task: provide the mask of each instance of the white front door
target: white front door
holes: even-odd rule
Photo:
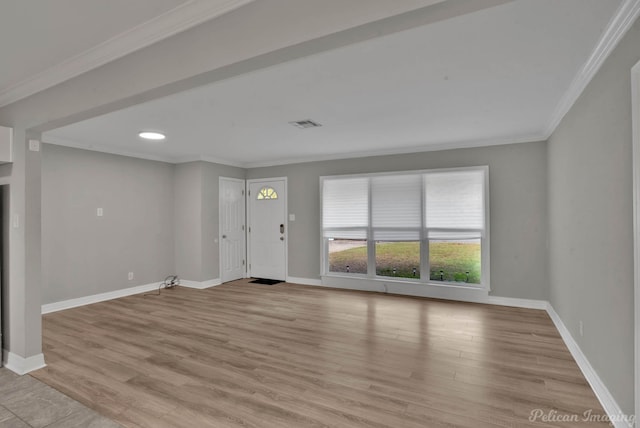
[[[286,207],[286,179],[257,180],[250,180],[248,196],[249,216],[249,253],[250,273],[252,277],[286,281],[286,258],[287,238]]]
[[[221,255],[220,257],[221,267],[221,281],[226,282],[242,278],[244,277],[245,269],[245,182],[242,180],[221,177],[219,181],[219,200],[220,212],[219,225]]]

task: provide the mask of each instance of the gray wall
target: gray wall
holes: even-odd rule
[[[289,276],[317,279],[320,274],[320,225],[319,176],[328,175],[426,169],[480,165],[489,165],[490,186],[491,270],[491,294],[497,296],[548,300],[547,254],[546,249],[547,223],[546,142],[532,143],[399,155],[328,161],[252,169],[247,172],[247,179],[288,176],[288,212],[296,215],[296,220],[289,223]]]
[[[565,117],[548,142],[550,249],[550,296],[552,304],[592,365],[626,414],[634,414],[633,296],[632,153],[631,90],[630,70],[640,59],[640,22],[636,22]],[[584,337],[579,334],[579,321],[584,322]]]
[[[201,282],[219,278],[219,245],[217,241],[219,233],[218,225],[219,209],[219,176],[244,179],[245,169],[224,165],[200,161],[175,165],[175,248],[176,274],[182,279]]]
[[[173,238],[174,216],[173,165],[158,162],[42,144],[42,303],[51,303],[159,281],[174,270],[174,245]],[[104,217],[96,217],[97,207],[104,208]],[[134,272],[134,281],[128,281],[127,272]]]
[[[202,237],[201,231],[202,219],[202,184],[201,161],[175,165],[174,193],[175,221],[174,228],[175,250],[174,254],[175,260],[175,273],[182,279],[197,281],[201,281],[202,265],[201,253]]]
[[[244,178],[245,169],[204,162],[194,162],[176,165],[45,144],[43,144],[42,179],[42,304],[51,303],[161,281],[166,275],[177,274],[184,280],[203,281],[219,278],[218,217],[218,180],[220,176]],[[102,218],[95,216],[98,206],[105,210]],[[134,281],[127,280],[127,272],[134,272]]]

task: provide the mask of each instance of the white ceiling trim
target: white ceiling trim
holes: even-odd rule
[[[567,92],[563,95],[554,112],[545,133],[545,140],[549,138],[574,104],[600,68],[604,62],[634,23],[640,14],[640,0],[624,0],[612,18],[589,58],[573,80]]]
[[[508,138],[464,141],[452,143],[439,143],[405,148],[371,151],[362,151],[331,155],[284,159],[277,161],[255,162],[242,163],[205,155],[183,156],[175,157],[150,154],[114,148],[109,146],[83,143],[69,139],[50,135],[43,136],[42,141],[43,143],[93,151],[142,159],[177,164],[190,162],[201,161],[248,169],[255,168],[324,161],[405,154],[458,149],[486,147],[501,145],[546,141],[545,135],[533,134],[514,138]]]
[[[182,163],[174,157],[157,155],[119,149],[103,145],[87,144],[69,139],[52,136],[43,136],[42,141],[43,143],[93,151],[110,154],[162,162],[171,163]]]
[[[43,135],[42,142],[44,143],[104,153],[148,160],[177,164],[190,162],[201,161],[242,168],[246,168],[246,164],[215,157],[203,155],[181,156],[166,156],[139,152],[121,149],[99,144],[89,144],[80,142],[72,139],[59,137],[51,135]]]
[[[238,8],[255,0],[223,0],[219,1],[203,0],[191,0],[144,23],[118,35],[90,49],[36,75],[0,91],[0,108],[63,82],[91,70],[169,37]]]
[[[204,155],[199,156],[190,156],[178,157],[174,159],[174,163],[184,163],[188,162],[201,161],[218,164],[235,167],[242,168],[246,168],[247,164],[245,163],[230,161],[226,159]]]
[[[449,150],[471,148],[487,147],[501,145],[525,143],[546,141],[545,135],[539,134],[532,134],[511,138],[512,137],[494,139],[461,141],[449,143],[438,143],[412,147],[381,150],[372,150],[323,156],[312,156],[303,158],[287,159],[276,161],[245,163],[241,165],[244,168],[254,168],[323,161],[370,157],[395,155]]]

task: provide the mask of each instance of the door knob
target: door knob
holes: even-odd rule
[[[228,237],[226,235],[222,235],[222,238],[225,239]]]

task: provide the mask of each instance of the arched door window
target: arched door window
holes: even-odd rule
[[[278,199],[278,195],[276,191],[271,187],[264,187],[258,192],[257,199],[260,200],[265,200]]]

